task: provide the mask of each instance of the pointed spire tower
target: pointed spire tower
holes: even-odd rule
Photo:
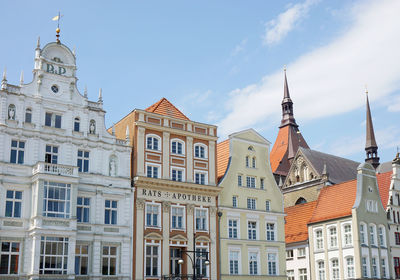
[[[286,177],[293,159],[299,147],[308,148],[309,147],[300,132],[294,117],[293,102],[290,96],[286,72],[286,68],[284,68],[284,96],[281,104],[282,108],[282,118],[277,138],[271,151],[270,155],[271,167],[276,179],[278,180],[280,176]]]
[[[376,143],[374,131],[371,114],[368,96],[368,91],[366,91],[366,147],[365,145],[366,157],[365,162],[370,163],[375,169],[380,165],[379,161],[378,152],[378,147]]]

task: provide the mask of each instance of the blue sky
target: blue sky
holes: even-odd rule
[[[21,69],[25,72],[25,81],[30,82],[37,36],[41,37],[42,45],[55,39],[56,23],[50,20],[60,9],[63,16],[61,23],[61,41],[72,49],[76,47],[78,74],[78,88],[82,91],[87,84],[89,98],[97,101],[98,89],[102,87],[107,126],[111,125],[135,108],[145,108],[165,96],[193,120],[218,125],[221,141],[231,133],[252,126],[273,143],[277,135],[281,114],[280,104],[283,93],[283,68],[286,64],[290,91],[294,103],[295,117],[306,140],[311,148],[360,161],[364,161],[365,129],[365,85],[367,84],[381,161],[392,160],[400,143],[400,35],[399,1],[329,1],[325,0],[275,1],[254,0],[250,1],[227,0],[222,1],[8,1],[2,4],[2,10],[9,11],[0,17],[2,32],[0,47],[0,68],[7,67],[8,82],[18,84]]]

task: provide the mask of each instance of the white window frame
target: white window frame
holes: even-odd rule
[[[170,220],[171,226],[171,230],[177,230],[184,231],[186,227],[186,211],[185,206],[177,205],[171,205],[171,212],[170,216],[171,216]],[[179,215],[174,215],[173,213],[173,209],[181,209],[182,211],[182,227],[173,227],[173,217],[175,216],[179,217]],[[178,220],[177,219],[176,224],[178,224]]]
[[[256,220],[254,220],[250,219],[252,220],[247,220],[247,240],[259,240],[259,232],[258,228],[259,226],[259,222]],[[255,228],[250,228],[250,223],[255,223]],[[253,238],[249,238],[254,236],[254,231],[255,233],[255,239]],[[250,232],[251,230],[251,234]]]
[[[46,163],[57,164],[58,164],[58,160],[60,152],[60,147],[56,145],[50,144],[46,144],[45,149],[45,156],[44,160]],[[50,162],[47,161],[47,155],[51,156],[50,157]],[[50,152],[47,151],[47,147],[50,147]],[[56,153],[54,150],[56,147]]]
[[[209,276],[209,265],[207,265],[206,266],[205,261],[207,257],[207,254],[204,253],[209,252],[209,246],[202,244],[203,245],[196,246],[196,260],[200,261],[199,262],[200,270],[201,272],[202,268],[205,268],[205,272],[204,278],[208,278]],[[201,277],[199,277],[198,267],[196,265],[196,269],[197,279],[201,279]],[[198,252],[199,251],[201,252]]]
[[[146,177],[151,178],[157,178],[161,178],[161,165],[159,164],[150,163],[146,163],[145,167],[146,167],[145,171],[146,173]],[[152,170],[151,171],[152,176],[150,177],[148,177],[148,168],[149,166]],[[157,168],[157,176],[155,177],[154,176],[154,167]]]
[[[304,247],[300,248],[298,248],[297,251],[297,258],[302,258],[306,257],[306,248]],[[303,253],[304,251],[304,255]]]
[[[337,248],[338,246],[338,233],[336,225],[333,225],[328,227],[328,232],[329,240],[328,247],[331,248]],[[335,234],[332,234],[331,230],[334,230],[335,232]],[[335,242],[332,246],[332,242],[334,240]]]
[[[161,274],[161,250],[161,244],[157,243],[146,243],[144,249],[145,247],[144,255],[144,259],[143,263],[144,267],[144,278],[156,278],[160,276]],[[146,272],[147,251],[147,249],[148,245],[149,246],[153,247],[157,247],[157,275],[153,275],[151,272],[151,275],[147,275]],[[153,250],[151,250],[151,252],[150,256],[151,260],[152,268],[155,266],[153,262],[154,260]]]
[[[75,117],[73,123],[73,131],[76,132],[80,132],[81,128],[80,125],[81,121],[80,123],[80,119],[79,117]],[[75,129],[78,128],[77,130]]]
[[[270,221],[266,221],[266,240],[269,241],[277,241],[277,226],[276,222]],[[271,226],[272,224],[273,228],[272,230],[268,228],[270,224]],[[268,236],[270,236],[270,238],[272,234],[272,236],[273,237],[269,239]]]
[[[379,279],[380,277],[380,262],[378,256],[372,256],[371,261],[371,277],[375,279]]]
[[[162,150],[162,141],[161,137],[155,134],[146,134],[145,140],[146,138],[145,145],[145,150],[152,151],[156,151],[161,152]],[[154,140],[151,140],[151,143],[150,148],[148,144],[149,138],[154,138],[158,140],[157,147],[155,150],[154,145]]]
[[[207,185],[208,185],[208,173],[209,172],[205,171],[194,170],[194,181],[196,184]],[[196,174],[199,174],[200,181],[198,182],[196,182]],[[204,176],[204,184],[201,183],[202,181],[201,177]]]
[[[286,252],[286,260],[293,260],[294,256],[294,250],[292,249],[287,249]]]
[[[352,222],[346,222],[348,223],[344,223],[340,226],[342,226],[342,246],[344,247],[348,247],[353,245],[353,227],[351,223]],[[348,232],[346,232],[346,227],[350,227],[350,231]]]
[[[10,163],[19,164],[24,164],[25,158],[25,153],[26,141],[14,139],[11,139],[10,148]],[[14,150],[15,152],[15,162],[12,161],[12,154]],[[13,146],[13,142],[16,142],[16,146]],[[22,162],[19,161],[20,157],[22,158]],[[22,148],[21,146],[22,143]]]
[[[369,228],[369,237],[370,245],[373,246],[377,246],[377,236],[376,225],[371,223],[368,228]]]
[[[242,274],[241,269],[241,252],[240,248],[229,248],[228,254],[229,262],[229,274],[232,275],[238,275]],[[232,273],[231,266],[231,261],[237,261],[237,273]],[[237,253],[237,260],[233,259],[231,253],[233,252]]]
[[[118,223],[118,200],[113,199],[109,198],[105,198],[104,201],[104,224],[109,225],[117,225]],[[110,222],[106,223],[106,214],[105,216],[106,211],[109,211],[109,221]],[[115,212],[116,221],[113,224],[113,218],[112,220],[113,214]],[[106,201],[110,201],[110,206],[106,207]],[[116,202],[116,207],[113,207],[113,202]]]
[[[252,168],[256,168],[257,164],[256,163],[256,158],[254,155],[252,158]]]
[[[17,218],[22,218],[23,195],[23,191],[22,190],[10,189],[6,189],[5,192],[5,202],[4,211],[5,209],[4,217]],[[12,206],[11,212],[11,216],[7,216],[7,206],[8,202],[10,202]],[[17,215],[15,210],[18,206],[19,210],[19,216]],[[12,192],[12,197],[9,198],[8,196],[8,192]],[[17,198],[17,193],[20,193],[21,197],[22,198]]]
[[[21,250],[21,242],[17,241],[12,241],[5,239],[7,240],[1,240],[0,243],[0,254],[3,258],[3,256],[8,256],[8,260],[7,273],[5,274],[0,274],[1,275],[18,275],[20,270],[20,267],[23,266],[23,259],[21,263],[21,258],[20,254]],[[16,265],[18,270],[17,273],[10,273],[11,271],[11,265],[13,256],[16,256]],[[3,251],[2,248],[3,248],[2,243],[9,243],[9,250],[7,251]],[[17,247],[18,247],[18,251],[13,251],[13,247],[14,249],[13,243],[18,244]]]
[[[389,275],[387,268],[387,262],[386,257],[381,257],[380,261],[380,265],[382,272],[382,278],[383,278],[387,279]]]
[[[307,268],[301,268],[299,269],[298,270],[299,276],[299,280],[306,280],[308,279]]]
[[[193,147],[193,157],[197,159],[208,159],[208,152],[207,145],[206,145],[202,143],[195,143]],[[196,156],[196,147],[199,147],[199,155]],[[204,157],[201,156],[201,148],[205,149],[204,150]]]
[[[324,260],[318,260],[316,263],[316,279],[321,280],[325,280],[326,278],[326,269]],[[322,268],[320,265],[322,262]],[[323,274],[322,276],[321,278],[321,274]]]
[[[208,232],[209,226],[209,213],[208,208],[195,208],[195,231],[198,232]],[[205,229],[203,228],[197,229],[197,221],[198,211],[201,211],[206,213],[205,218]],[[200,218],[203,219],[204,219],[204,217]],[[203,225],[203,222],[202,223]]]
[[[238,174],[238,186],[243,186],[243,175],[242,174]]]
[[[266,212],[270,212],[271,210],[271,201],[270,200],[266,200]]]
[[[161,203],[147,202],[145,204],[145,228],[161,228]],[[148,206],[157,207],[157,225],[153,225],[154,217],[153,218],[154,213],[151,214],[151,222],[150,226],[147,222],[148,208]]]
[[[379,225],[378,228],[378,239],[379,243],[378,241],[380,247],[386,247],[386,231],[384,226],[383,225]]]
[[[229,217],[227,220],[227,234],[229,239],[240,239],[239,231],[240,225],[240,220],[237,218],[233,218]],[[234,222],[236,222],[236,227],[233,226],[233,223],[231,227],[230,223],[231,221]],[[233,233],[235,229],[236,231],[236,237],[233,237]],[[230,232],[232,232],[232,237],[230,236]]]
[[[101,275],[118,275],[119,274],[118,267],[119,263],[118,261],[119,251],[119,247],[116,245],[112,245],[104,244],[102,245],[101,256],[102,261],[101,259],[102,269],[104,266],[103,262],[105,258],[106,260],[107,258],[108,268],[108,272],[107,274],[103,274],[103,270],[101,273]],[[115,274],[110,274],[110,263],[111,259],[115,259]],[[103,255],[104,249],[104,247],[108,247],[108,253],[107,255]],[[112,255],[111,252],[111,248],[115,248],[115,255]]]
[[[339,280],[340,278],[340,269],[339,262],[338,258],[334,258],[330,260],[330,267],[331,279],[334,280]],[[334,265],[334,261],[336,265],[335,267]],[[337,277],[334,278],[335,274]]]
[[[363,245],[368,245],[369,243],[369,237],[367,233],[368,233],[368,225],[361,221],[359,230],[360,234],[360,244]]]
[[[68,267],[66,263],[64,263],[68,261],[68,254],[65,252],[68,250],[69,242],[69,237],[53,236],[41,236],[40,255],[40,259],[44,261],[42,262],[39,261],[39,274],[61,274],[66,275]],[[56,243],[57,250],[58,252],[60,242],[62,245],[62,254],[58,254],[54,255],[50,254],[46,254],[46,246],[49,242],[49,246],[53,247],[53,245],[50,245]],[[46,262],[46,258],[55,259],[61,259],[61,268],[46,268],[45,266]],[[46,272],[52,272],[54,273],[45,273]]]
[[[31,107],[27,107],[25,110],[25,114],[24,121],[26,123],[32,123],[32,119],[33,113],[31,112],[33,112]]]
[[[90,210],[91,198],[89,197],[83,196],[79,196],[78,194],[77,199],[77,205],[76,203],[77,210],[77,214],[76,212],[77,218],[77,222],[80,223],[90,223]],[[88,221],[84,221],[84,213],[87,208],[88,216]],[[78,221],[78,208],[81,208],[81,221]],[[82,203],[80,204],[79,205],[78,201],[80,197]],[[89,202],[89,204],[85,204],[85,200],[88,200]]]
[[[181,155],[181,156],[185,155],[185,142],[182,140],[178,138],[174,138],[170,141],[171,143],[170,148],[171,154],[176,155]],[[173,152],[173,143],[177,143],[176,148],[176,152]],[[181,153],[178,152],[178,143],[182,145],[181,148]]]
[[[173,166],[175,167],[171,167],[170,174],[170,176],[171,180],[181,182],[185,182],[186,181],[185,172],[185,168],[181,168],[177,167]],[[178,180],[178,173],[181,172],[181,180]],[[177,178],[174,180],[173,176],[174,170],[176,174],[175,176]]]
[[[247,209],[256,210],[257,208],[257,199],[255,198],[247,198]],[[251,207],[248,206],[251,205]],[[250,205],[249,203],[250,201]],[[253,206],[254,204],[254,208]]]
[[[43,216],[46,217],[59,218],[63,218],[68,219],[71,215],[71,199],[72,195],[71,190],[71,184],[59,183],[57,182],[43,181],[43,205],[46,207],[43,207]],[[54,190],[58,188],[59,195],[63,189],[65,193],[65,198],[63,199],[55,197],[49,197],[50,188],[52,188],[53,196],[55,196]],[[48,206],[54,203],[58,203],[60,207],[60,205],[64,204],[64,211],[54,211],[48,210]]]
[[[272,252],[267,251],[267,275],[276,276],[280,275],[279,274],[279,257],[278,252]],[[270,269],[270,263],[275,265],[275,273],[271,272]],[[271,259],[272,255],[274,259]]]
[[[237,208],[238,206],[238,196],[232,196],[232,206],[233,208]]]
[[[74,271],[76,275],[89,275],[90,273],[90,261],[89,257],[90,257],[89,251],[90,249],[88,244],[81,244],[77,243],[75,247],[75,264]],[[87,272],[85,273],[81,273],[81,269],[82,259],[85,258],[87,259]],[[76,271],[76,258],[79,258],[79,262],[78,267],[79,265],[79,271]],[[82,253],[82,247],[83,247],[86,246],[87,248],[87,253]]]
[[[315,249],[316,251],[323,250],[324,248],[324,238],[323,229],[321,228],[316,228],[318,229],[314,229],[314,233],[315,239],[314,237],[315,243]],[[319,237],[317,236],[319,231],[320,233],[321,231],[321,236]]]
[[[256,181],[256,177],[252,176],[246,176],[246,187],[249,188],[256,188],[257,186]]]
[[[78,150],[77,153],[77,162],[78,170],[79,172],[88,173],[90,172],[90,151],[84,150]],[[84,168],[86,167],[87,169]],[[80,154],[82,155],[79,155]]]
[[[368,256],[362,256],[361,259],[361,275],[362,277],[366,277],[368,278],[370,274],[369,265],[369,261]],[[365,261],[365,267],[364,264],[364,259]],[[365,274],[364,271],[364,266],[365,268]]]
[[[250,156],[247,155],[245,158],[245,166],[248,168],[250,168]]]
[[[58,113],[52,112],[45,112],[45,120],[44,125],[47,127],[49,127],[61,129],[62,127],[62,115]],[[60,125],[58,128],[56,125],[56,121],[58,116],[59,117]],[[47,121],[47,117],[48,113],[50,116],[50,125],[48,125]]]
[[[346,257],[345,258],[345,265],[346,269],[345,274],[345,279],[353,279],[355,277],[355,273],[354,258],[353,256],[348,256]],[[350,258],[352,260],[351,262],[353,263],[349,264],[349,262]]]
[[[260,275],[261,271],[260,270],[260,254],[259,250],[251,249],[249,249],[248,252],[248,263],[249,275]],[[252,254],[255,254],[256,267],[257,271],[256,273],[250,273],[250,269],[251,265],[250,263],[252,260],[251,261]]]

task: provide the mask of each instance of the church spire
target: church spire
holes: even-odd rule
[[[379,166],[378,147],[376,143],[374,131],[371,114],[368,96],[368,91],[366,91],[366,144],[365,149],[366,153],[366,157],[365,162],[372,164],[375,169]]]
[[[289,89],[287,80],[286,71],[286,66],[284,69],[284,96],[281,104],[282,108],[282,114],[281,127],[288,125],[293,125],[296,127],[298,127],[294,118],[293,107],[293,103],[290,97]]]

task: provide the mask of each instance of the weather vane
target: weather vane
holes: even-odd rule
[[[57,35],[56,33],[57,40],[56,38],[57,43],[60,43],[60,38],[59,40],[60,34],[60,30],[59,26],[60,20],[62,16],[60,13],[60,10],[58,14],[58,15],[52,18],[53,21],[57,21],[57,27],[56,31]]]

